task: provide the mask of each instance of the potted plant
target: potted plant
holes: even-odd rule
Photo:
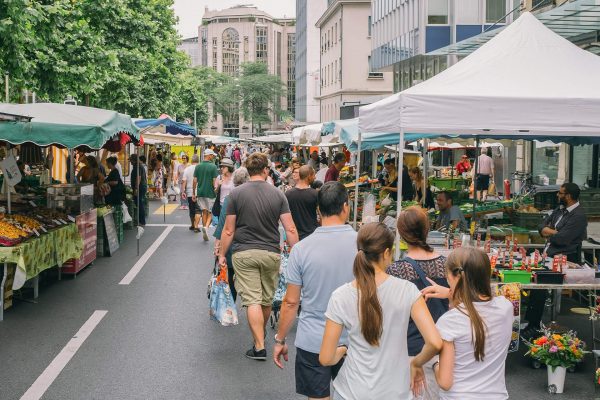
[[[542,332],[544,334],[531,342],[525,341],[525,344],[530,348],[526,354],[539,361],[547,366],[548,380],[548,390],[552,393],[563,393],[566,370],[574,368],[576,364],[582,360],[585,354],[585,343],[577,337],[575,332],[571,331],[561,334],[555,333],[546,327],[542,325]]]

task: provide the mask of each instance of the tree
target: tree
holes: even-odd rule
[[[240,67],[240,77],[230,78],[228,82],[217,89],[215,93],[215,102],[219,113],[226,114],[233,107],[239,107],[244,119],[250,121],[253,133],[255,125],[259,126],[257,131],[262,131],[262,124],[271,122],[274,115],[279,119],[284,113],[280,106],[280,100],[286,93],[284,84],[277,76],[269,74],[267,65],[261,62],[256,63],[243,63]]]

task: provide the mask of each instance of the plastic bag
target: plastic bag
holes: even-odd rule
[[[288,261],[289,255],[284,250],[281,254],[280,273],[279,281],[278,286],[275,292],[273,300],[273,306],[277,306],[281,304],[285,295],[287,289],[287,285],[286,272]]]
[[[232,297],[227,278],[227,266],[220,266],[218,275],[212,278],[209,284],[210,290],[209,299],[210,297],[210,318],[218,322],[223,326],[231,326],[239,324],[238,318],[237,309]]]
[[[121,207],[123,215],[123,223],[127,223],[132,221],[132,217],[130,215],[127,207],[124,202],[123,204],[122,202]]]
[[[363,223],[377,222],[379,221],[378,217],[376,213],[376,200],[375,195],[369,194],[366,199],[364,203],[362,218]]]

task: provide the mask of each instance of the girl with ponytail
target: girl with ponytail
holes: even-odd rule
[[[490,264],[489,257],[479,249],[464,247],[453,251],[446,262],[447,276],[451,289],[435,285],[427,287],[422,291],[426,298],[449,298],[453,308],[438,319],[437,326],[443,340],[439,363],[435,363],[433,367],[437,381],[441,389],[440,398],[444,400],[457,399],[508,399],[505,383],[505,363],[509,344],[512,336],[513,308],[512,303],[502,296],[492,297],[490,281]]]
[[[423,392],[424,378],[423,365],[436,355],[441,347],[442,341],[420,292],[413,283],[390,276],[385,272],[391,260],[394,235],[384,224],[374,223],[363,226],[358,233],[357,244],[358,252],[353,265],[354,281],[338,288],[332,295],[325,315],[327,319],[319,359],[322,365],[335,365],[347,354],[347,358],[333,384],[335,392],[333,399],[411,399],[411,389],[416,396]],[[425,343],[420,353],[409,362],[407,346],[407,328],[411,316],[424,339]],[[344,328],[349,332],[349,348],[338,347],[338,341]]]

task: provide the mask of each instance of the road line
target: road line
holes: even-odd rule
[[[162,214],[169,215],[171,214],[180,207],[178,204],[168,204],[160,207],[156,209],[153,213],[155,215],[164,215]]]
[[[163,232],[147,250],[131,269],[128,273],[122,280],[118,285],[129,285],[145,265],[148,260],[154,253],[173,229],[175,227],[169,224]]]
[[[145,227],[168,227],[170,226],[179,228],[181,227],[185,227],[187,228],[191,225],[189,224],[169,224],[166,223],[162,224],[146,224]]]
[[[55,380],[86,340],[92,332],[108,312],[104,310],[96,310],[67,344],[53,360],[21,398],[20,400],[39,400]]]

